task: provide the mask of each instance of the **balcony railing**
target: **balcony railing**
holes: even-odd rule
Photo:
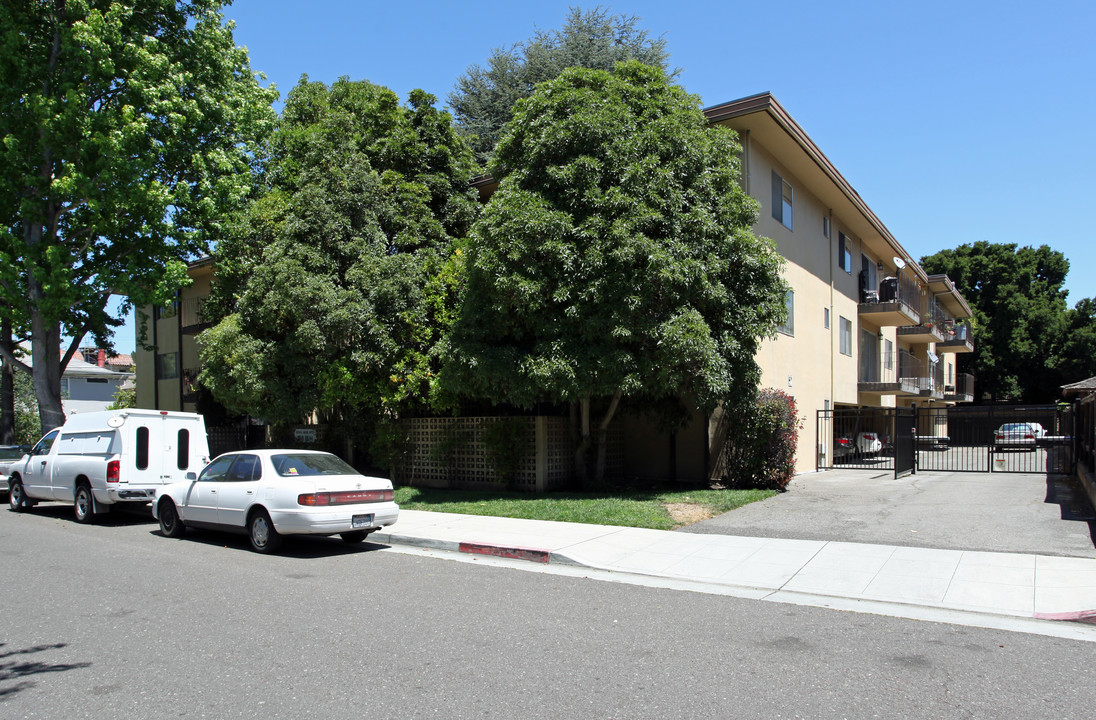
[[[954,321],[944,326],[944,337],[942,341],[937,342],[937,352],[959,353],[973,352],[973,345],[970,326],[968,321]]]
[[[197,297],[184,299],[180,301],[180,310],[181,318],[180,322],[183,332],[197,332],[208,327],[212,324],[211,320],[205,315],[205,307],[208,297]]]
[[[968,373],[961,373],[956,376],[954,385],[946,385],[944,389],[944,400],[950,402],[972,402],[974,398],[974,376]]]
[[[921,292],[913,278],[901,271],[895,276],[885,277],[876,288],[868,287],[866,277],[862,270],[859,311],[860,315],[870,315],[872,320],[880,326],[895,326],[899,327],[922,324],[921,306],[922,302]]]
[[[943,399],[945,394],[944,373],[944,364],[937,361],[928,363],[925,374],[918,379],[920,390],[920,395],[934,399]]]
[[[896,352],[884,353],[880,363],[872,363],[862,366],[858,386],[859,392],[882,395],[921,395],[922,363],[906,350],[899,350]]]

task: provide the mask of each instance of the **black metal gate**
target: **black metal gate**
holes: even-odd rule
[[[1002,406],[1002,405],[939,408],[847,408],[819,411],[816,426],[818,468],[853,468],[893,470],[896,476],[919,470],[958,472],[1007,472],[1072,474],[1074,470],[1074,411],[1067,405]]]
[[[916,471],[917,454],[916,447],[917,442],[916,437],[917,416],[915,408],[896,408],[894,422],[894,469],[896,478],[912,473]]]

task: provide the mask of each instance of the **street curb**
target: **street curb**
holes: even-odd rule
[[[369,537],[372,542],[405,545],[422,548],[489,556],[502,558],[524,560],[544,564],[550,563],[586,567],[584,563],[579,562],[565,555],[545,549],[465,541],[451,541],[400,535],[391,533],[376,532]]]
[[[1089,624],[1096,624],[1096,609],[1090,610],[1056,613],[1034,613],[1033,618],[1041,620],[1064,621],[1081,622]]]
[[[550,561],[551,551],[544,549],[505,546],[483,543],[460,542],[458,548],[459,552],[472,554],[487,555],[504,558],[524,560],[546,564]]]

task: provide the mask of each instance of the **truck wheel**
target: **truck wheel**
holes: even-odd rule
[[[22,484],[20,480],[13,479],[10,483],[9,488],[9,501],[10,509],[14,512],[23,512],[29,509],[29,503],[24,492]]]
[[[75,518],[78,523],[87,524],[92,522],[94,509],[91,488],[85,484],[80,484],[75,488],[74,503]]]

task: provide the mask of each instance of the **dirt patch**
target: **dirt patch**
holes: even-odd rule
[[[687,525],[711,518],[714,515],[705,506],[689,503],[664,503],[664,507],[666,508],[674,522],[680,526]]]

